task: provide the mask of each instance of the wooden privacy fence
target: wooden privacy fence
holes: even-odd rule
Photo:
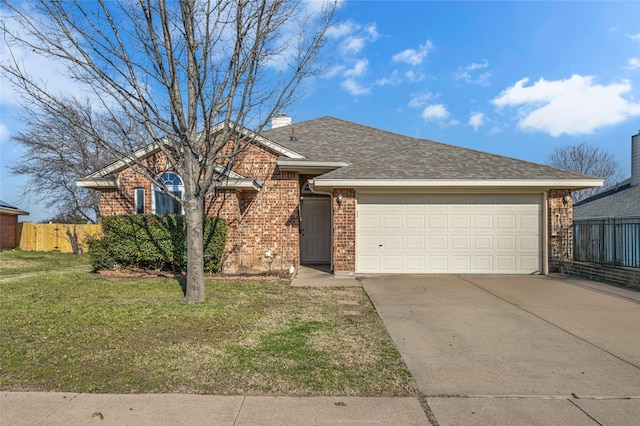
[[[16,239],[19,243],[19,248],[26,251],[48,251],[73,252],[72,239],[76,235],[78,244],[83,252],[87,252],[87,238],[100,235],[102,231],[101,225],[95,224],[38,224],[31,222],[18,223],[16,231]]]
[[[574,260],[579,261],[618,266],[624,266],[634,268],[640,268],[640,217],[638,218],[591,220],[574,220]]]

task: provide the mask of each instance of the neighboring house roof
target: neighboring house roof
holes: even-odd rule
[[[29,215],[29,213],[9,203],[2,200],[0,200],[0,213],[2,214],[19,215]]]
[[[444,181],[460,184],[483,181],[488,185],[521,186],[529,183],[541,186],[570,188],[600,186],[603,180],[538,164],[423,139],[419,139],[397,134],[331,117],[324,117],[264,131],[263,135],[277,143],[302,154],[310,161],[346,161],[348,166],[338,168],[314,179],[315,184],[359,183],[364,185],[369,180],[371,186],[402,181],[414,181],[416,185],[441,185]],[[292,126],[295,130],[295,140],[291,139]],[[279,163],[284,164],[290,162],[286,160]]]
[[[574,220],[598,219],[613,218],[635,218],[640,217],[640,185],[631,186],[629,180],[627,180],[613,188],[607,190],[575,204],[573,210]]]

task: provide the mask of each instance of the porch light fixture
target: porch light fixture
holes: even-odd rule
[[[570,194],[568,194],[564,196],[563,199],[564,204],[568,204],[571,199],[572,198]]]
[[[338,194],[336,198],[338,205],[341,206],[343,200],[343,196],[342,194]]]

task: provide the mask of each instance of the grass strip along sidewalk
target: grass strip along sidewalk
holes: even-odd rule
[[[172,278],[127,278],[105,277],[83,271],[80,267],[89,261],[84,257],[58,253],[15,252],[0,252],[0,389],[7,391],[50,391],[118,393],[159,392],[201,393],[223,395],[291,395],[418,396],[419,391],[363,289],[353,288],[340,292],[333,288],[293,288],[283,281],[235,280],[207,280],[207,302],[192,306],[183,304],[180,282]],[[349,293],[349,311],[357,310],[358,314],[345,314],[344,294]]]

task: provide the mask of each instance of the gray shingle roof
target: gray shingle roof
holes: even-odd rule
[[[509,180],[513,179],[540,180],[586,179],[590,177],[538,164],[427,140],[414,138],[330,117],[323,117],[302,122],[261,132],[266,138],[297,152],[314,161],[345,161],[351,165],[318,177],[317,179],[436,179],[469,180],[486,179]],[[290,141],[291,127],[295,128],[296,141]]]
[[[573,209],[575,220],[584,219],[625,218],[640,217],[640,186],[635,186],[625,185],[616,190],[607,191],[608,193],[599,194],[575,205]]]

